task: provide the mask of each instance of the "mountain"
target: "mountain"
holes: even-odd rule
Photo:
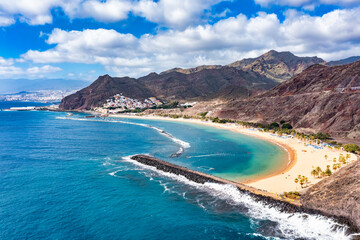
[[[233,94],[233,98],[244,98],[255,93],[262,92],[275,86],[277,83],[265,77],[253,72],[247,72],[229,67],[222,67],[217,69],[207,69],[187,74],[176,71],[171,71],[159,74],[153,73],[137,79],[128,77],[118,78],[107,75],[99,77],[94,83],[78,92],[64,98],[60,105],[61,108],[70,110],[77,109],[89,109],[101,105],[109,98],[117,93],[121,93],[128,97],[140,99],[146,98],[154,96],[160,99],[167,101],[184,100],[198,98],[205,98],[210,95],[213,94],[220,98],[228,94],[230,90]]]
[[[313,65],[288,81],[284,82],[267,92],[251,98],[243,100],[234,100],[222,105],[220,110],[213,115],[222,118],[232,118],[246,121],[267,122],[278,121],[282,120],[289,121],[295,128],[313,132],[322,131],[336,137],[346,137],[350,139],[355,140],[360,138],[360,61],[342,66],[329,67],[322,65]]]
[[[250,71],[259,73],[261,75],[273,80],[277,82],[282,82],[289,79],[293,76],[301,72],[308,67],[314,64],[323,64],[327,63],[322,59],[317,57],[300,57],[296,56],[290,52],[279,52],[272,50],[256,58],[249,58],[238,61],[227,65],[229,67],[233,67],[245,71]],[[189,74],[201,71],[205,69],[219,69],[224,66],[218,65],[205,65],[192,68],[184,69],[180,68],[176,68],[168,70],[160,74],[165,74],[171,72],[178,72],[186,74]]]
[[[310,66],[314,64],[325,64],[325,61],[323,59],[316,57],[298,57],[290,52],[279,52],[272,50],[256,58],[249,58],[234,62],[227,66],[233,67],[247,71],[250,70],[258,73],[265,76],[278,82],[282,82],[289,79],[295,75],[301,73],[305,69]]]
[[[0,79],[0,94],[4,94],[15,93],[23,91],[27,91],[50,90],[69,90],[80,89],[88,85],[88,82],[84,81],[77,80],[55,79],[37,79],[33,80],[27,79]]]
[[[257,58],[241,60],[226,66],[216,65],[205,65],[187,69],[176,68],[165,71],[159,74],[155,73],[136,79],[127,77],[123,78],[111,77],[107,75],[98,78],[93,84],[77,93],[64,99],[60,106],[65,109],[88,109],[102,104],[108,98],[118,93],[122,93],[126,96],[134,98],[143,98],[153,96],[166,101],[194,99],[201,100],[210,100],[215,98],[219,98],[224,100],[241,99],[258,94],[275,86],[279,82],[283,81],[300,72],[307,67],[315,63],[325,63],[325,61],[316,57],[298,57],[289,52],[277,52],[273,50]]]
[[[354,57],[350,57],[345,59],[335,61],[331,61],[326,63],[327,66],[336,66],[343,65],[355,62],[360,60],[360,56],[352,56]]]

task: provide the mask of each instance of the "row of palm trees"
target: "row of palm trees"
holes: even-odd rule
[[[311,171],[311,175],[315,176],[313,177],[321,178],[327,176],[331,176],[332,172],[330,169],[330,165],[327,165],[327,166],[326,170],[323,171],[319,166],[314,169]]]

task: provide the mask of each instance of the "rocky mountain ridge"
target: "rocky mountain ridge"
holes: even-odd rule
[[[243,59],[227,65],[226,66],[235,68],[241,70],[246,71],[250,71],[258,73],[261,75],[273,80],[277,82],[281,82],[285,81],[289,79],[293,76],[301,72],[308,67],[314,64],[326,64],[326,61],[320,58],[316,57],[300,57],[296,56],[290,52],[279,52],[272,50],[256,58],[251,58]],[[180,72],[185,74],[189,74],[200,71],[206,69],[218,69],[222,67],[221,65],[205,65],[192,68],[185,69],[179,68],[174,68],[162,73],[176,72]]]
[[[94,83],[72,95],[65,97],[60,104],[60,108],[68,110],[82,110],[100,106],[110,97],[120,92],[125,96],[138,99],[142,99],[154,96],[159,99],[167,101],[187,100],[197,98],[202,99],[213,96],[219,98],[228,97],[230,92],[233,99],[242,99],[274,87],[277,83],[255,72],[245,71],[230,67],[223,67],[216,69],[206,69],[188,74],[172,71],[160,74],[152,73],[146,76],[136,79],[127,77],[121,78],[113,78],[108,75],[100,76]]]
[[[228,65],[229,66],[244,70],[251,70],[265,76],[278,82],[282,82],[288,80],[293,76],[300,73],[308,67],[315,64],[323,64],[327,63],[322,59],[317,57],[298,57],[290,52],[279,52],[272,50],[256,58],[249,58],[238,61]]]

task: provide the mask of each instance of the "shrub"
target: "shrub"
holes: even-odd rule
[[[198,114],[203,118],[205,118],[208,112],[203,112],[201,113]]]
[[[269,126],[270,129],[279,128],[280,127],[278,123],[274,122],[272,122]]]
[[[292,199],[298,199],[300,197],[300,193],[296,191],[292,192],[292,191],[290,192],[284,192],[284,196]]]
[[[286,123],[282,125],[282,128],[285,129],[292,129],[293,127],[288,123]]]
[[[350,152],[355,153],[355,152],[360,150],[359,146],[355,145],[357,144],[350,143],[348,144],[346,144],[343,146],[344,150]]]

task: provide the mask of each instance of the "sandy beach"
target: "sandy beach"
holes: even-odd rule
[[[205,121],[198,119],[185,119],[181,118],[175,119],[165,117],[145,115],[141,116],[122,114],[115,114],[110,117],[132,118],[175,121],[192,123],[225,129],[269,141],[282,147],[288,152],[289,160],[286,165],[274,172],[268,175],[253,179],[251,181],[241,182],[250,186],[276,194],[282,194],[283,192],[296,191],[301,191],[324,179],[311,176],[311,171],[318,166],[324,171],[329,164],[332,172],[335,172],[332,168],[334,158],[339,159],[340,153],[345,156],[350,153],[344,151],[325,147],[321,149],[317,149],[312,146],[306,146],[308,143],[295,138],[285,138],[274,135],[268,132],[262,132],[255,129],[251,129],[235,124],[222,124]],[[294,181],[298,175],[306,176],[308,179],[308,184],[302,188],[300,184]],[[349,162],[355,161],[357,158],[355,154],[350,154]]]

